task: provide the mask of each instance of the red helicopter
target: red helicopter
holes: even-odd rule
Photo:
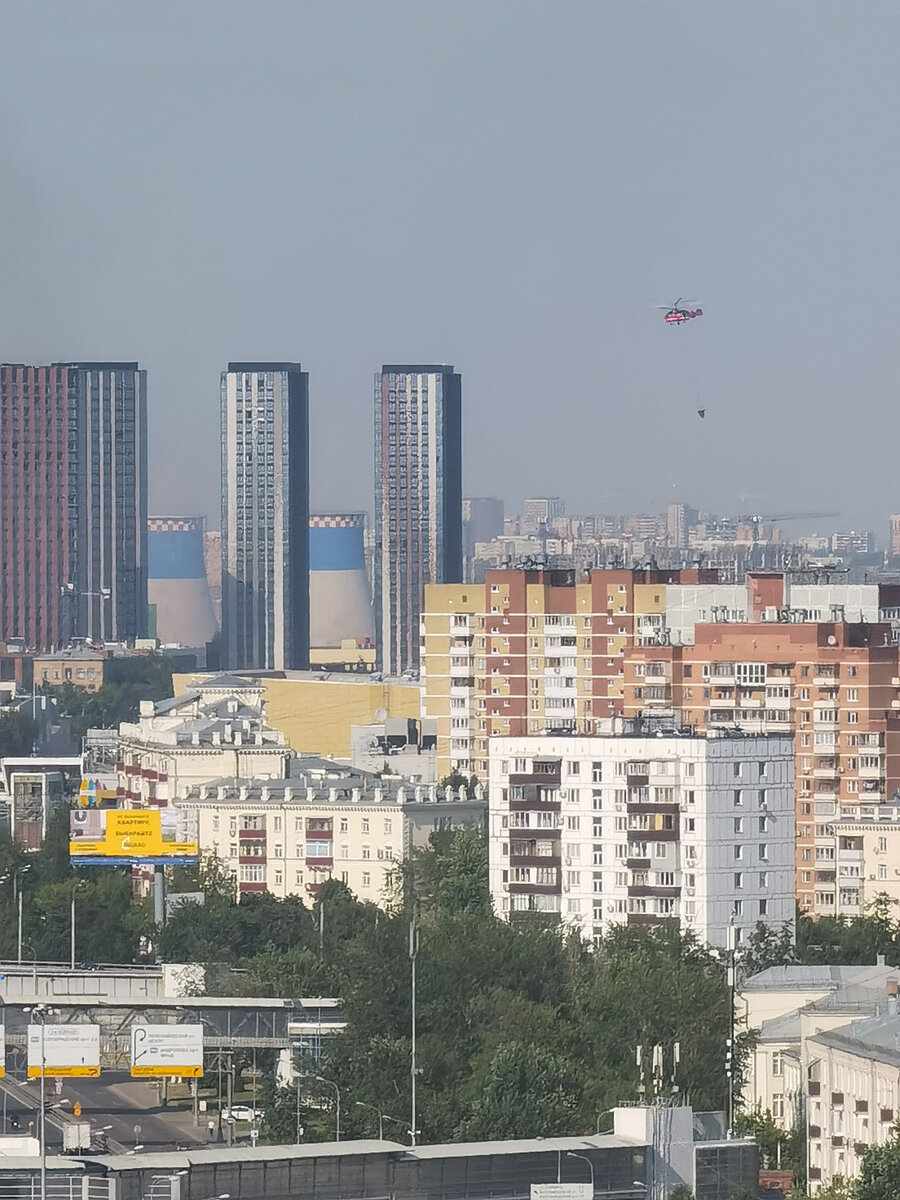
[[[703,312],[700,307],[693,309],[681,307],[683,301],[680,297],[670,307],[664,306],[655,306],[658,308],[665,311],[665,315],[664,319],[667,324],[674,325],[680,325],[685,323],[689,320],[702,316]]]

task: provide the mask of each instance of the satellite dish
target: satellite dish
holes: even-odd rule
[[[829,635],[827,640],[829,645],[835,645],[837,640],[834,635]]]
[[[375,718],[378,723],[385,721],[387,716],[387,712],[385,708],[379,707],[375,713]]]

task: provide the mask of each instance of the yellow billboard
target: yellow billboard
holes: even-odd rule
[[[73,810],[70,816],[70,858],[76,865],[126,865],[132,863],[168,864],[174,861],[196,861],[199,853],[193,816],[176,809],[109,809],[87,808]]]

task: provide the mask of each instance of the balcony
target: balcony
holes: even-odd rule
[[[858,773],[860,779],[869,780],[875,780],[883,784],[884,770],[884,762],[874,766],[859,766]]]
[[[814,759],[813,777],[818,778],[830,778],[836,775],[839,769],[839,760],[831,757],[824,757]]]
[[[816,669],[813,679],[813,683],[818,686],[829,687],[833,687],[838,681],[840,677],[839,668],[837,665],[831,667],[819,665]]]

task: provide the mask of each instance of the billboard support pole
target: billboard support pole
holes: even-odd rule
[[[165,870],[162,865],[158,864],[154,867],[154,919],[155,923],[158,927],[162,927],[165,922]]]

